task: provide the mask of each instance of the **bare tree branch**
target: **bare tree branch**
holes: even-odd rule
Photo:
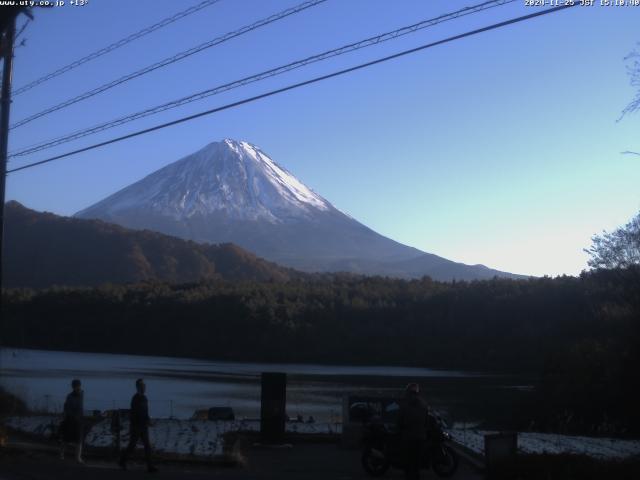
[[[622,112],[618,121],[620,121],[625,115],[637,112],[640,108],[640,49],[634,49],[630,54],[626,56],[624,60],[627,62],[626,68],[630,79],[630,85],[637,90],[635,96]],[[640,41],[637,46],[640,47]]]

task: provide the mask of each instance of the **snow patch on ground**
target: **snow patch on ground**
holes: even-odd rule
[[[156,419],[150,429],[150,440],[156,452],[203,457],[213,457],[224,454],[224,434],[228,432],[258,432],[260,428],[260,420],[213,421],[201,420]],[[640,440],[626,440],[611,438],[575,436],[529,432],[519,432],[518,437],[518,448],[520,452],[528,454],[579,454],[601,459],[623,459],[640,455]],[[61,420],[61,416],[45,415],[11,417],[5,420],[5,425],[12,429],[49,439],[56,432]],[[92,447],[108,448],[115,446],[116,438],[111,429],[111,420],[107,418],[99,421],[86,432],[85,445]],[[484,454],[484,435],[497,432],[471,429],[454,428],[448,430],[454,441],[479,454]],[[316,423],[286,422],[286,431],[290,433],[309,434],[341,434],[341,424],[320,422]],[[121,447],[128,443],[128,422],[123,420],[121,434]]]
[[[575,436],[529,432],[518,432],[518,450],[523,453],[530,454],[571,454],[586,455],[594,458],[605,459],[623,459],[640,455],[640,440],[626,440],[611,438]],[[478,430],[451,429],[449,432],[454,440],[479,454],[484,454],[484,435],[497,432]]]
[[[258,432],[260,428],[260,420],[213,421],[201,420],[156,419],[150,429],[150,439],[155,451],[173,454],[206,457],[222,455],[224,451],[224,434],[228,432]],[[518,448],[520,452],[528,454],[560,454],[564,453],[584,455],[602,459],[623,459],[640,455],[640,440],[625,440],[612,438],[573,436],[528,432],[519,432],[518,437]],[[11,417],[5,420],[5,425],[12,429],[46,438],[50,438],[56,431],[61,421],[61,416],[45,415]],[[92,447],[108,448],[115,446],[116,438],[111,429],[111,420],[107,418],[99,421],[86,432],[85,444]],[[448,430],[454,441],[479,454],[484,454],[484,435],[497,432],[481,430],[454,428]],[[341,424],[320,422],[316,423],[286,422],[286,431],[290,433],[309,434],[341,434]],[[121,444],[123,448],[128,442],[128,422],[123,420],[121,434]]]
[[[231,432],[257,432],[260,428],[260,420],[216,421],[200,420],[156,419],[149,431],[151,444],[156,452],[201,457],[214,457],[224,454],[224,434]],[[61,416],[25,416],[23,417],[11,417],[5,421],[6,426],[18,431],[49,438],[55,433],[61,421]],[[100,421],[87,430],[84,444],[90,447],[109,448],[116,445],[116,436],[111,430],[111,420],[107,418]],[[286,429],[290,433],[313,434],[327,434],[340,433],[340,424],[287,422]],[[129,439],[129,421],[122,421],[120,447],[127,446]],[[137,448],[143,448],[140,443]]]
[[[38,436],[49,437],[57,431],[62,419],[60,416],[40,415],[38,416],[16,416],[7,418],[4,422],[5,426],[18,431]]]

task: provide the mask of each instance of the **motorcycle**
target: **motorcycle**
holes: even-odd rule
[[[364,446],[361,461],[363,467],[368,474],[374,477],[382,476],[392,467],[400,469],[404,469],[405,454],[403,448],[403,444],[399,433],[391,431],[382,423],[373,421],[364,425],[363,440]],[[429,418],[428,438],[425,444],[422,459],[422,469],[432,468],[437,475],[444,478],[451,477],[458,468],[458,457],[456,453],[448,444],[451,440],[449,435],[434,417]]]

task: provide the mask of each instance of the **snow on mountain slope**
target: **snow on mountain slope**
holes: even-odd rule
[[[307,217],[315,211],[328,211],[332,205],[307,187],[258,148],[248,143],[226,139],[221,142],[211,143],[199,151],[161,169],[89,208],[78,213],[80,217],[89,216],[95,213],[102,215],[116,215],[133,207],[146,206],[154,212],[179,220],[186,219],[198,214],[205,215],[223,211],[229,218],[245,220],[266,220],[272,223],[298,217]]]

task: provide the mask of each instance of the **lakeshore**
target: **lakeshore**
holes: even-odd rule
[[[151,417],[189,419],[196,410],[217,406],[231,406],[238,419],[258,419],[260,407],[260,372],[281,371],[287,373],[287,414],[294,418],[300,415],[307,420],[311,416],[317,421],[335,424],[342,421],[342,400],[346,394],[395,396],[400,393],[408,382],[419,382],[429,403],[452,423],[476,424],[484,421],[488,427],[499,427],[500,421],[495,415],[505,411],[505,406],[518,405],[518,399],[527,397],[531,378],[451,370],[406,367],[253,363],[209,361],[180,358],[2,348],[0,354],[3,370],[2,386],[25,401],[31,411],[46,413],[60,412],[72,378],[82,378],[85,394],[85,411],[128,408],[135,378],[145,377],[149,387],[150,413]]]

